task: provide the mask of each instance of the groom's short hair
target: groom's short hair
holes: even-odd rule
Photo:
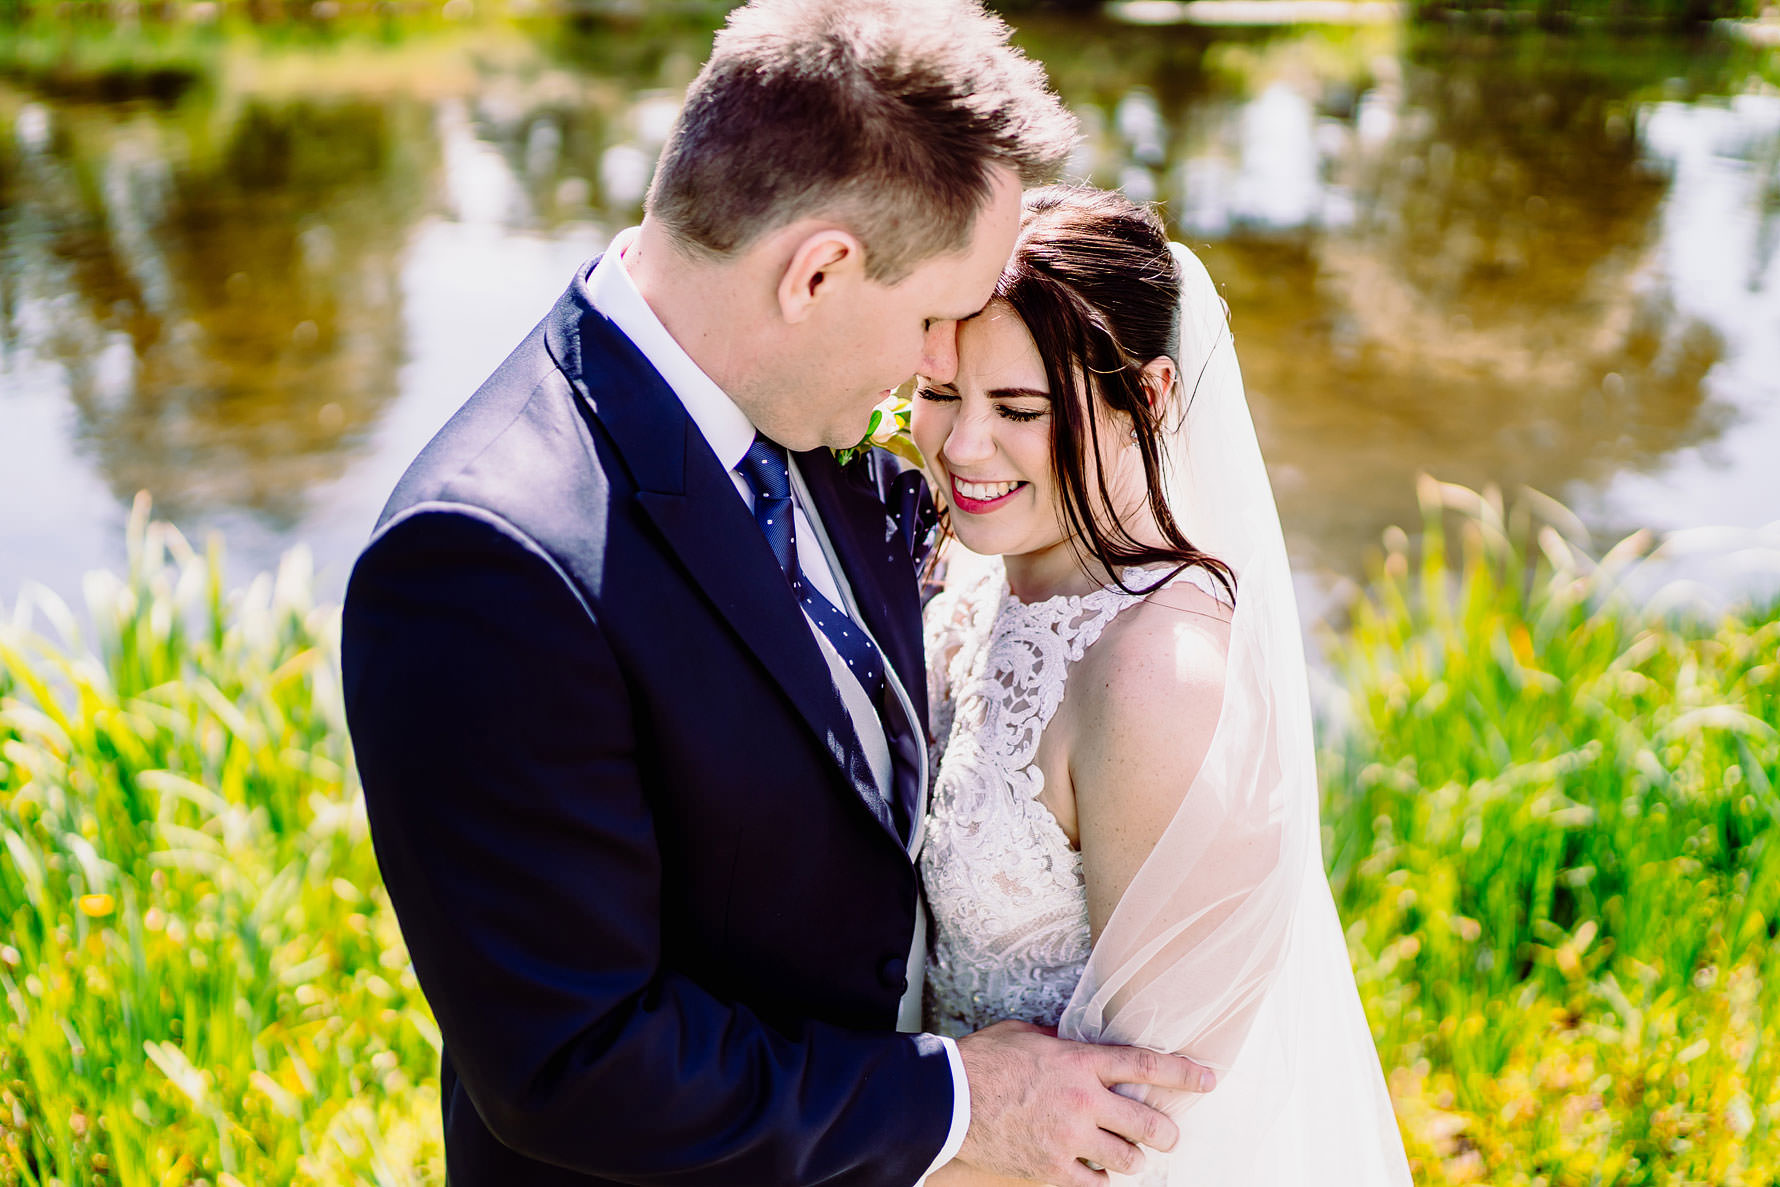
[[[865,246],[867,275],[893,284],[924,259],[967,247],[975,219],[992,192],[991,166],[1005,165],[1028,186],[1053,180],[1074,146],[1077,121],[1048,88],[1042,68],[1008,43],[1009,27],[974,0],[756,0],[735,11],[716,37],[711,57],[691,86],[648,193],[648,211],[687,252],[721,260],[745,248],[760,235],[806,215],[829,214],[844,221]]]

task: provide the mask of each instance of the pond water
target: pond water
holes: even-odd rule
[[[1568,502],[1606,539],[1641,526],[1766,525],[1780,516],[1780,61],[1722,38],[1486,37],[1461,30],[1380,26],[1262,31],[1135,28],[1100,19],[1031,18],[1018,32],[1088,128],[1074,173],[1162,203],[1177,235],[1197,249],[1227,296],[1252,403],[1298,568],[1324,594],[1363,574],[1386,526],[1416,524],[1415,476],[1540,490]],[[195,539],[221,531],[237,578],[267,567],[299,541],[315,552],[322,595],[335,596],[391,485],[417,449],[549,307],[578,263],[636,220],[651,161],[708,44],[708,28],[587,20],[389,33],[162,31],[147,54],[101,37],[0,31],[0,608],[34,580],[76,599],[85,570],[122,564],[122,522],[138,489]]]

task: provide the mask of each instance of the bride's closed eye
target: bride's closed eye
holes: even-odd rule
[[[1025,423],[1037,420],[1046,414],[1047,409],[1041,410],[1020,409],[997,400],[995,407],[998,414],[1004,419],[1014,423]],[[916,398],[933,403],[949,403],[959,401],[960,397],[955,391],[929,387],[923,387],[916,390]]]

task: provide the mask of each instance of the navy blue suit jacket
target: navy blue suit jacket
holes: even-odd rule
[[[402,479],[350,580],[343,618],[346,704],[378,858],[419,978],[444,1035],[442,1086],[449,1177],[459,1187],[601,1183],[908,1185],[929,1167],[949,1131],[954,1084],[938,1040],[893,1033],[919,897],[909,853],[862,801],[872,778],[820,652],[759,529],[680,402],[640,353],[587,300],[584,269],[552,312],[433,440]],[[920,711],[926,712],[917,591],[908,547],[894,537],[870,468],[815,451],[797,458],[863,615]]]

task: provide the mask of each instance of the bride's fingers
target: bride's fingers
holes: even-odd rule
[[[1105,1105],[1100,1123],[1102,1128],[1126,1142],[1145,1146],[1165,1152],[1173,1149],[1179,1138],[1179,1129],[1175,1122],[1165,1114],[1151,1107],[1123,1096],[1109,1093],[1111,1100]]]
[[[1106,1187],[1110,1180],[1109,1175],[1103,1170],[1091,1168],[1080,1161],[1072,1161],[1059,1178],[1055,1187]]]
[[[1090,1164],[1090,1169],[1096,1168],[1124,1175],[1134,1175],[1144,1164],[1144,1155],[1138,1148],[1116,1134],[1102,1130],[1091,1140],[1090,1147],[1083,1155],[1083,1160]]]

